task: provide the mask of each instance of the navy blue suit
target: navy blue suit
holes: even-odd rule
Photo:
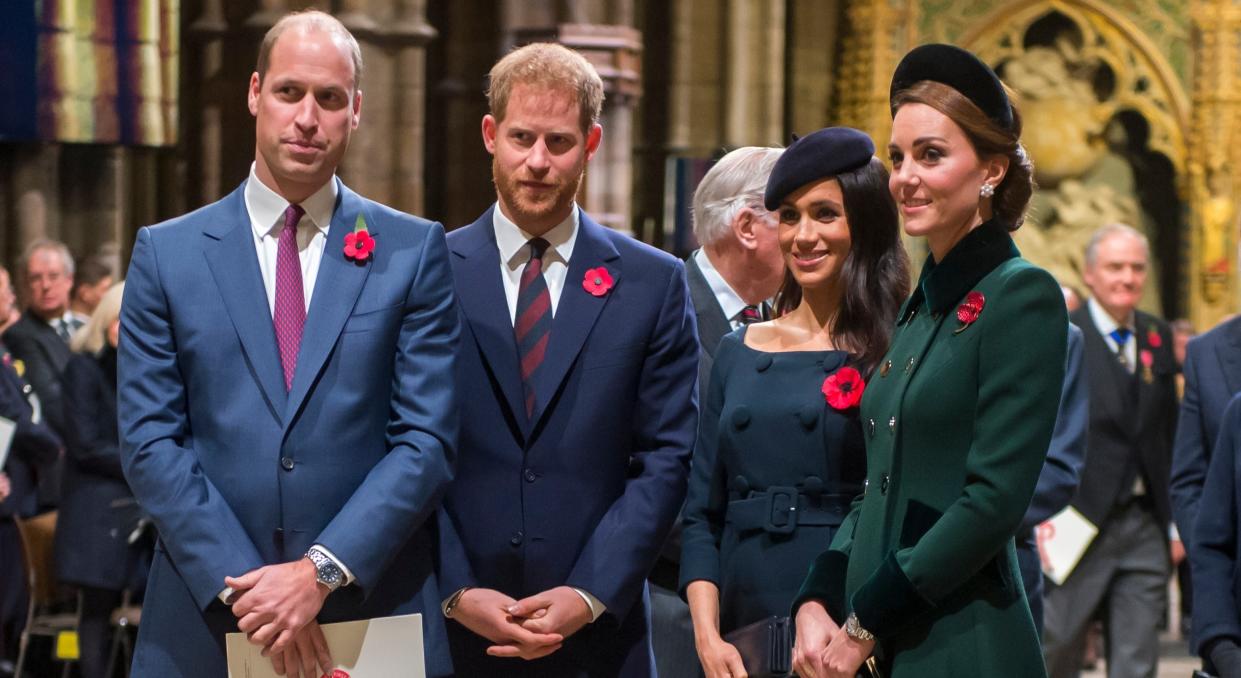
[[[1241,645],[1241,580],[1238,576],[1238,565],[1241,561],[1241,518],[1238,514],[1238,506],[1241,501],[1241,460],[1241,394],[1232,399],[1219,419],[1220,433],[1214,447],[1201,496],[1200,508],[1192,535],[1190,556],[1192,564],[1194,605],[1193,610],[1194,642],[1199,652],[1204,652],[1214,640],[1226,639]]]
[[[1195,523],[1206,473],[1224,410],[1233,395],[1241,391],[1241,316],[1218,326],[1189,342],[1183,367],[1184,390],[1174,442],[1170,489],[1175,521],[1179,529],[1181,538],[1187,548],[1191,548]]]
[[[450,624],[454,663],[460,676],[647,676],[653,673],[644,581],[682,504],[697,422],[698,342],[682,261],[601,226],[582,213],[543,363],[535,374],[535,411],[526,418],[514,331],[502,283],[491,209],[477,221],[448,235],[463,324],[458,382],[463,397],[458,475],[445,500],[444,596],[466,585],[492,588],[518,599],[562,585],[583,589],[598,598],[608,611],[569,639],[560,650],[541,660],[499,659],[484,655],[489,642],[455,623]],[[582,287],[586,270],[603,265],[615,281],[608,293],[595,297]]]
[[[1047,520],[1069,505],[1077,488],[1082,470],[1085,464],[1089,413],[1089,394],[1082,363],[1084,340],[1082,332],[1076,325],[1069,324],[1065,376],[1057,418],[1047,456],[1029,507],[1018,530],[1016,539],[1017,557],[1026,594],[1037,629],[1041,632],[1043,624],[1043,576],[1034,531],[1037,525]]]
[[[442,227],[366,200],[341,185],[306,321],[291,390],[287,393],[242,187],[222,200],[178,219],[138,231],[125,290],[119,351],[119,427],[123,468],[135,495],[159,529],[133,671],[134,676],[223,676],[223,633],[237,630],[232,613],[217,600],[226,576],[236,576],[264,565],[298,560],[313,543],[323,544],[350,569],[357,581],[329,595],[318,619],[323,622],[438,610],[438,587],[434,571],[435,520],[428,521],[452,475],[457,424],[453,375],[459,330]],[[423,615],[429,677],[451,673],[441,614]],[[377,243],[371,259],[359,264],[343,256],[343,241],[362,213]]]

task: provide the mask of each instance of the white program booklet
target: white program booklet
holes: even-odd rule
[[[1036,528],[1036,537],[1043,573],[1057,585],[1063,584],[1080,560],[1098,532],[1098,528],[1073,507],[1069,506]]]
[[[0,416],[0,471],[3,471],[5,465],[12,445],[17,426],[15,421]]]
[[[421,615],[415,614],[356,621],[321,625],[335,666],[330,678],[425,678],[425,666]],[[270,659],[261,655],[261,648],[249,642],[244,633],[231,633],[226,635],[228,678],[282,678],[275,673]]]

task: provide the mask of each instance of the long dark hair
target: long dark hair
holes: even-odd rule
[[[845,287],[832,329],[833,339],[838,346],[854,355],[853,361],[866,378],[886,353],[898,311],[909,291],[910,280],[908,256],[901,242],[897,208],[888,189],[888,171],[879,159],[873,157],[868,164],[833,177],[840,183],[851,243],[841,274]],[[803,291],[791,272],[786,268],[784,281],[776,297],[775,308],[777,316],[790,312],[800,304]]]

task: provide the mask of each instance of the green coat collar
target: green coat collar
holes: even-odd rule
[[[990,272],[1007,260],[1021,256],[1009,232],[999,221],[992,219],[980,225],[969,233],[937,264],[929,254],[924,264],[917,286],[898,316],[901,323],[907,321],[911,311],[919,308],[924,300],[930,312],[934,314],[944,313]]]

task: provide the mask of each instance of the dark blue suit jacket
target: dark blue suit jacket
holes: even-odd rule
[[[36,423],[32,420],[33,408],[29,400],[31,388],[17,373],[12,364],[13,359],[4,344],[0,344],[0,381],[0,415],[15,422],[14,435],[6,462],[0,469],[9,476],[11,485],[10,494],[6,500],[0,503],[0,518],[16,517],[29,517],[38,511],[36,468],[47,464],[57,459],[62,449],[62,441],[45,422]]]
[[[119,353],[119,432],[125,477],[159,530],[134,666],[134,676],[211,676],[224,674],[223,633],[237,629],[230,612],[217,599],[225,579],[267,564],[298,560],[312,543],[322,543],[351,570],[357,582],[330,595],[318,619],[326,622],[438,609],[438,587],[433,571],[434,511],[451,476],[455,450],[457,404],[453,376],[459,329],[442,227],[362,198],[341,185],[307,318],[291,391],[287,393],[242,187],[215,204],[137,233],[124,296]],[[450,673],[441,615],[424,615],[429,676]],[[343,240],[363,213],[377,244],[371,259],[359,265],[343,255]]]
[[[1045,462],[1029,507],[1023,518],[1016,537],[1017,557],[1027,598],[1038,629],[1042,629],[1043,605],[1043,579],[1034,531],[1037,525],[1047,520],[1069,505],[1077,489],[1081,473],[1085,464],[1089,414],[1089,390],[1083,366],[1084,341],[1083,332],[1076,326],[1069,323],[1064,382],[1054,431]]]
[[[1225,637],[1241,644],[1241,579],[1238,575],[1238,565],[1241,561],[1241,518],[1238,507],[1241,502],[1241,459],[1241,394],[1232,399],[1219,419],[1220,431],[1206,475],[1197,517],[1191,540],[1190,560],[1192,564],[1194,645],[1200,654],[1214,640]]]
[[[536,405],[532,419],[526,419],[514,332],[503,288],[491,209],[476,222],[448,235],[463,324],[458,381],[463,400],[458,475],[445,500],[444,596],[466,585],[496,589],[518,599],[565,584],[596,596],[608,608],[603,617],[568,639],[561,650],[539,661],[486,657],[487,641],[452,623],[454,661],[460,676],[644,676],[652,674],[644,580],[682,503],[697,421],[698,342],[683,264],[671,256],[601,226],[583,214],[553,323],[546,357],[535,376]],[[593,296],[582,287],[586,270],[606,266],[615,284],[605,295]]]
[[[1183,542],[1190,548],[1203,486],[1214,443],[1220,431],[1220,422],[1225,408],[1233,395],[1241,391],[1241,316],[1224,323],[1189,342],[1183,367],[1184,390],[1175,437],[1170,485],[1175,520]]]

